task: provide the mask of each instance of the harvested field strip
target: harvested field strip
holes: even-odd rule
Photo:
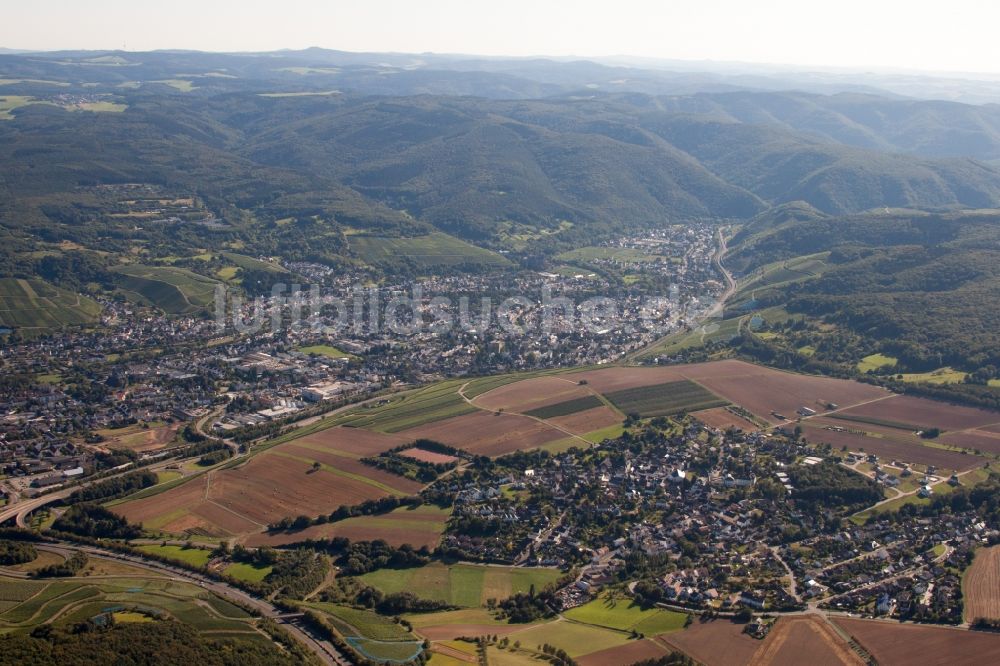
[[[365,456],[336,449],[320,443],[303,438],[289,441],[294,441],[296,447],[311,450],[354,460],[357,460]]]
[[[477,409],[476,412],[411,429],[400,433],[413,439],[428,438],[476,454],[492,456],[504,455],[514,451],[535,448],[552,441],[565,438],[569,434],[542,421],[525,416],[510,414],[496,414]]]
[[[569,415],[595,408],[605,405],[598,397],[591,395],[537,408],[523,412],[525,415],[537,418],[546,419]]]
[[[803,429],[807,441],[818,443],[825,443],[837,448],[847,447],[849,451],[866,453],[910,463],[916,463],[960,471],[971,469],[987,462],[983,457],[944,448],[926,445],[918,438],[905,436],[902,432],[898,438],[879,434],[827,430],[803,423]]]
[[[631,664],[664,656],[672,651],[657,641],[648,639],[644,640],[633,641],[621,646],[597,651],[575,659],[579,666],[605,666],[609,664]]]
[[[729,403],[689,379],[675,382],[626,389],[606,394],[607,398],[623,413],[637,413],[643,417],[667,416],[686,411],[693,411],[723,406]]]
[[[439,453],[419,448],[411,448],[399,452],[399,455],[419,461],[435,464],[445,464],[455,462],[459,460],[456,456]]]
[[[1000,455],[1000,435],[981,430],[971,430],[962,432],[948,433],[939,440],[950,446],[954,446],[965,449],[976,450],[996,455]]]
[[[815,617],[787,617],[780,618],[750,662],[750,666],[776,666],[802,664],[802,658],[807,655],[809,663],[818,666],[865,666],[859,656],[823,618]]]
[[[888,425],[896,423],[913,430],[926,429],[935,427],[947,431],[958,431],[981,427],[1000,422],[1000,412],[951,404],[939,401],[905,395],[898,395],[885,400],[858,406],[840,413],[853,420],[858,420],[874,418]]]
[[[973,564],[965,571],[962,581],[964,604],[964,619],[971,623],[979,619],[1000,619],[1000,545],[978,549]]]
[[[745,666],[759,648],[762,643],[742,632],[745,625],[735,623],[727,619],[718,619],[707,621],[699,619],[683,631],[672,633],[656,639],[674,648],[681,651],[703,664],[716,664],[730,666]]]
[[[850,619],[838,617],[832,621],[842,628],[881,664],[888,666],[896,664],[1000,664],[1000,635],[982,632],[964,631],[960,629]]]
[[[521,413],[555,404],[589,396],[594,394],[588,388],[570,379],[554,375],[546,375],[522,380],[496,388],[477,397],[474,402],[478,407],[488,410],[503,410]]]
[[[863,423],[897,429],[909,432],[917,431],[921,427],[912,423],[908,423],[871,416],[866,416],[855,414],[849,414],[841,412],[829,414],[828,418],[859,423]]]
[[[562,619],[515,632],[512,639],[520,640],[523,645],[537,645],[547,643],[563,647],[570,656],[574,658],[600,651],[621,646],[629,643],[630,639],[627,633],[609,630],[589,625],[579,624]]]
[[[617,411],[612,408],[602,405],[601,407],[590,409],[566,416],[554,417],[547,419],[548,423],[578,435],[587,438],[587,434],[596,431],[620,426],[624,419]],[[578,444],[583,444],[577,440]]]
[[[747,431],[753,431],[758,429],[757,425],[747,419],[732,412],[725,408],[711,408],[711,409],[699,411],[691,415],[710,427],[724,430],[732,427]]]

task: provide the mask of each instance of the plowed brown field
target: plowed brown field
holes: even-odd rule
[[[964,614],[966,621],[971,622],[981,618],[1000,620],[1000,545],[987,548],[981,548],[977,553],[973,563],[966,573],[963,579],[963,591],[965,606]]]
[[[834,622],[848,633],[871,654],[881,666],[909,666],[915,664],[926,666],[975,666],[1000,663],[1000,635],[947,628],[841,618],[835,618]]]
[[[535,448],[545,443],[567,437],[566,433],[529,417],[510,414],[496,414],[481,411],[473,414],[464,415],[428,424],[398,433],[411,439],[426,438],[438,441],[475,454],[491,456],[498,456],[520,450]]]

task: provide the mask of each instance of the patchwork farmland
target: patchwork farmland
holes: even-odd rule
[[[818,616],[780,618],[749,662],[749,666],[796,666],[802,663],[803,655],[808,655],[808,663],[820,666],[864,666],[865,662],[831,626],[822,618]]]
[[[13,328],[36,329],[60,328],[65,326],[95,323],[102,308],[96,301],[53,286],[41,280],[32,280],[9,278],[0,278],[0,326]]]
[[[330,428],[308,436],[270,448],[238,465],[209,471],[188,482],[149,496],[116,505],[115,510],[134,522],[141,522],[148,528],[170,532],[190,531],[215,536],[231,536],[258,532],[284,517],[329,513],[342,505],[351,505],[389,495],[403,496],[417,492],[422,485],[407,479],[364,465],[359,458],[392,448],[406,440],[394,436],[347,428]]]
[[[900,396],[874,386],[846,380],[800,375],[733,360],[664,367],[617,367],[443,381],[352,408],[257,447],[251,456],[119,503],[114,510],[152,530],[239,539],[250,545],[278,545],[306,538],[345,536],[354,540],[380,538],[394,544],[436,546],[444,527],[446,516],[402,512],[313,526],[295,533],[265,533],[268,525],[301,515],[315,517],[368,500],[419,493],[423,484],[360,462],[364,459],[425,437],[476,455],[496,457],[536,447],[556,451],[588,446],[619,434],[626,413],[649,417],[692,411],[712,426],[753,428],[757,425],[727,409],[730,404],[745,409],[757,423],[791,423],[800,412],[817,414],[801,422],[808,438],[832,445],[961,472],[983,465],[987,460],[959,447],[988,449],[997,437],[990,430],[999,420],[993,413]],[[899,420],[916,427],[926,420],[948,430],[938,442],[928,442],[899,427]],[[410,452],[430,462],[451,462],[450,456],[428,458],[426,453]]]
[[[880,428],[868,424],[830,419],[810,421],[802,425],[805,436],[809,441],[829,444],[836,449],[845,448],[849,451],[876,455],[880,458],[935,466],[942,470],[963,471],[981,466],[987,462],[984,458],[963,452],[931,445],[926,441],[906,431]]]

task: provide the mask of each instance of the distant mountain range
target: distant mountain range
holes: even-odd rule
[[[0,56],[0,91],[16,100],[0,123],[0,175],[8,211],[21,211],[7,226],[46,222],[40,207],[25,211],[25,200],[91,183],[133,181],[161,183],[199,193],[223,217],[229,207],[252,211],[259,220],[308,210],[359,226],[435,227],[470,239],[493,240],[498,224],[555,228],[567,220],[579,228],[610,228],[694,219],[749,219],[771,206],[800,200],[828,215],[852,214],[879,207],[946,209],[1000,207],[1000,128],[1000,106],[911,99],[857,92],[823,93],[755,90],[761,76],[630,67],[575,60],[476,58],[465,56],[351,53],[310,49],[250,54],[219,54],[182,51],[36,53]]]

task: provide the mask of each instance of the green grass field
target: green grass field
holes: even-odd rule
[[[920,506],[930,504],[930,498],[922,498],[915,494],[895,498],[876,507],[869,508],[857,513],[850,517],[851,521],[858,525],[863,525],[871,515],[895,511],[904,505],[911,504]],[[989,475],[989,471],[984,469],[975,469],[962,476],[961,481],[964,487],[970,487],[985,481]],[[954,487],[943,481],[931,486],[935,496],[946,495],[954,491]]]
[[[557,620],[517,632],[513,638],[520,641],[522,645],[532,648],[546,643],[561,647],[572,657],[577,657],[628,643],[630,639],[628,634],[591,625],[582,624],[565,620]]]
[[[669,261],[671,257],[638,248],[625,248],[588,246],[568,251],[556,256],[557,260],[568,262],[588,262],[598,260],[610,260],[624,263],[641,262]]]
[[[969,373],[956,370],[949,367],[944,367],[933,371],[922,373],[902,373],[902,381],[909,383],[952,384],[964,382]]]
[[[408,237],[385,237],[361,235],[349,235],[351,248],[367,263],[388,268],[411,266],[419,270],[441,267],[450,267],[462,265],[493,266],[507,266],[511,263],[500,255],[488,250],[474,246],[447,234],[436,232],[424,236]]]
[[[296,351],[310,355],[324,356],[330,358],[353,358],[353,355],[347,353],[335,347],[328,345],[310,345],[312,346],[299,347]]]
[[[462,383],[454,380],[428,386],[415,391],[391,397],[385,405],[374,407],[361,407],[338,419],[331,424],[344,425],[389,433],[396,432],[452,417],[477,411],[475,407],[465,402],[457,391]]]
[[[414,628],[418,629],[423,627],[459,624],[498,626],[507,624],[506,620],[499,620],[484,608],[470,608],[460,610],[425,613],[408,614],[403,616]]]
[[[384,569],[362,575],[360,580],[387,593],[410,591],[419,597],[471,608],[478,607],[490,599],[502,600],[518,592],[528,592],[533,584],[537,591],[555,581],[563,574],[557,570],[551,569],[487,566],[460,564],[450,566],[434,562],[423,567],[399,570]]]
[[[574,621],[624,631],[634,631],[649,636],[653,636],[683,629],[687,619],[687,614],[657,608],[643,609],[630,599],[615,600],[601,597],[584,605],[565,612],[564,617]]]
[[[339,533],[350,534],[353,529],[358,528],[365,530],[379,530],[384,533],[380,537],[392,543],[403,542],[418,548],[423,545],[433,548],[438,543],[453,510],[449,507],[445,509],[432,505],[422,505],[416,508],[400,507],[386,514],[353,517],[334,523],[328,524],[334,534]]]
[[[422,650],[422,641],[415,640],[407,641],[375,641],[363,638],[348,638],[348,642],[362,654],[378,663],[385,662],[403,663],[415,658]]]
[[[170,314],[192,314],[207,309],[214,303],[215,291],[218,281],[192,272],[185,269],[166,266],[150,266],[137,264],[112,268],[118,275],[122,287],[131,298],[161,309]]]
[[[355,636],[380,641],[413,641],[415,637],[403,627],[390,619],[368,610],[363,610],[325,602],[303,602],[303,606],[323,612],[339,622],[335,622],[335,626],[347,636]]]
[[[894,367],[897,363],[899,359],[878,353],[863,357],[857,364],[857,368],[860,372],[865,373],[878,370],[884,368]]]
[[[261,582],[272,570],[271,566],[260,567],[252,564],[244,563],[240,562],[231,564],[225,567],[223,573],[236,579],[251,582]]]
[[[564,416],[603,406],[604,404],[598,397],[590,395],[542,407],[524,412],[524,414],[538,418],[544,419]]]
[[[41,280],[8,278],[0,278],[0,326],[11,328],[60,328],[64,326],[90,324],[97,321],[102,307],[93,300],[53,286]]]
[[[211,560],[211,551],[201,548],[184,548],[183,546],[167,545],[143,545],[138,548],[145,552],[175,560],[190,565],[198,567],[206,565]]]
[[[692,411],[723,406],[730,404],[694,382],[685,380],[668,383],[627,389],[606,394],[606,398],[625,414],[638,413],[642,418],[673,415],[683,411]]]

